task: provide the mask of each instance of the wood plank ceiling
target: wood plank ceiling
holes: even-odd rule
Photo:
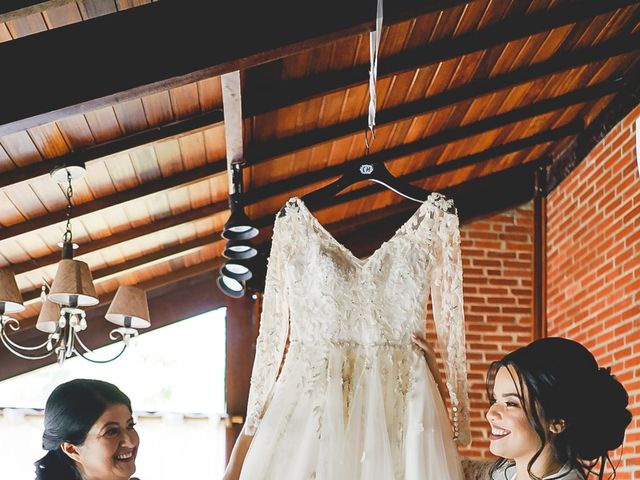
[[[106,95],[98,108],[84,96],[95,94],[89,76],[77,98],[69,96],[69,103],[42,112],[28,107],[28,90],[3,73],[0,77],[0,94],[18,103],[0,122],[0,266],[13,269],[28,306],[20,318],[25,329],[32,326],[40,307],[38,295],[42,279],[54,277],[64,225],[65,191],[46,174],[56,163],[85,161],[88,175],[74,184],[74,240],[81,245],[76,256],[90,265],[103,304],[121,284],[145,284],[160,278],[166,282],[219,266],[222,246],[219,235],[228,215],[225,145],[220,76],[206,73],[241,68],[244,124],[247,131],[245,189],[249,215],[266,228],[259,241],[267,241],[273,215],[290,196],[300,196],[336,177],[344,164],[364,156],[363,133],[367,108],[368,35],[362,25],[335,23],[315,39],[291,39],[292,48],[225,60],[220,68],[201,62],[197,75],[182,71],[172,79],[149,77],[130,91]],[[482,0],[432,3],[431,8],[406,0],[405,10],[392,12],[383,30],[378,87],[378,127],[372,155],[386,160],[390,170],[425,189],[449,192],[457,200],[462,216],[471,217],[532,198],[533,171],[561,160],[620,98],[633,97],[640,73],[640,4],[630,0]],[[163,1],[81,0],[74,2],[23,2],[42,4],[39,12],[0,18],[0,71],[12,73],[18,53],[77,34],[75,41],[82,44],[88,34],[81,24],[117,28],[122,18],[137,20],[141,42],[149,25],[144,16],[162,12]],[[337,233],[374,221],[386,220],[389,225],[416,206],[406,206],[397,195],[371,186],[362,185],[316,212],[319,220]],[[108,60],[103,75],[117,77],[128,73],[115,69],[117,58]],[[193,9],[197,15],[198,2],[168,2],[172,8]],[[166,52],[165,61],[179,67],[181,51]]]

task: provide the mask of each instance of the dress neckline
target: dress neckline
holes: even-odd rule
[[[363,268],[375,257],[391,243],[398,238],[400,233],[405,230],[407,226],[429,206],[436,206],[440,208],[445,215],[455,215],[446,211],[445,206],[448,207],[451,201],[446,199],[443,195],[437,192],[432,192],[425,201],[421,203],[411,216],[395,231],[391,238],[385,241],[379,246],[375,250],[368,258],[361,259],[334,237],[324,226],[310,210],[302,199],[298,197],[291,197],[286,204],[296,204],[302,212],[309,218],[316,228],[334,244],[345,253],[352,263]]]

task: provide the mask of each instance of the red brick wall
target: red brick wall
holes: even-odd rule
[[[610,367],[629,392],[634,420],[627,434],[618,479],[640,479],[640,180],[636,164],[634,119],[640,114],[639,106],[603,139],[579,166],[548,196],[548,308],[548,334],[552,336],[564,336],[581,342],[594,353],[601,365]]]
[[[521,207],[464,225],[461,229],[467,350],[469,370],[471,409],[472,444],[461,453],[476,458],[491,458],[488,448],[487,425],[484,415],[489,405],[485,390],[485,374],[490,363],[507,353],[531,341],[532,318],[533,230],[532,204],[530,203]]]

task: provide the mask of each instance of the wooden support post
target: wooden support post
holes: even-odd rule
[[[534,237],[533,300],[533,315],[532,338],[534,340],[547,337],[547,310],[546,306],[547,292],[546,276],[547,272],[546,264],[547,260],[546,252],[547,242],[546,228],[547,222],[546,203],[546,170],[543,166],[536,171],[535,178],[534,205]]]
[[[253,300],[250,294],[238,299],[230,299],[228,302],[226,322],[226,399],[227,411],[230,421],[227,428],[226,437],[226,458],[228,462],[233,447],[241,431],[247,412],[247,404],[253,360],[255,353],[255,341],[257,337],[259,312],[261,301]],[[242,418],[242,424],[233,422],[234,418]]]

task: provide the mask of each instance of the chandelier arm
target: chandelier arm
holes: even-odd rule
[[[0,332],[0,339],[4,345],[10,352],[19,357],[23,359],[30,360],[39,360],[44,359],[54,354],[55,350],[53,349],[46,354],[37,356],[35,355],[25,355],[20,352],[11,346],[12,344],[17,346],[18,349],[22,347],[9,340],[3,328]]]
[[[122,350],[115,356],[113,358],[101,360],[93,359],[84,354],[90,352],[95,353],[83,343],[79,337],[77,333],[74,332],[74,336],[76,341],[82,348],[85,351],[83,352],[79,349],[74,347],[73,351],[84,359],[89,361],[93,363],[101,364],[108,363],[115,360],[121,356],[127,348],[127,344],[123,344]]]
[[[35,351],[44,348],[49,342],[49,338],[41,344],[36,346],[24,346],[17,343],[11,340],[7,334],[5,328],[7,325],[12,331],[16,332],[20,329],[19,322],[14,319],[8,319],[3,321],[2,326],[2,333],[3,337],[6,341],[5,346],[7,342],[13,347],[25,351]],[[14,322],[16,326],[13,325]]]

